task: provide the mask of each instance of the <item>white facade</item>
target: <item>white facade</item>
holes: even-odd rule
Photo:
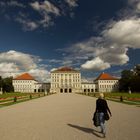
[[[99,76],[95,81],[96,87],[96,91],[99,92],[114,92],[118,91],[119,87],[119,79],[110,75],[111,74],[105,73],[100,74]]]
[[[21,75],[14,79],[13,80],[14,91],[16,92],[29,93],[41,93],[39,92],[48,93],[48,92],[55,93],[81,93],[81,92],[85,93],[104,92],[114,92],[118,91],[119,85],[118,79],[106,73],[102,73],[95,81],[94,83],[84,82],[81,83],[81,75],[80,71],[75,70],[70,68],[65,67],[57,70],[52,71],[51,74],[51,83],[40,83],[33,78],[30,74],[26,73]]]
[[[72,93],[72,92],[76,93],[81,92],[81,73],[78,71],[74,70],[70,68],[62,68],[51,72],[51,87],[50,92],[55,93]]]
[[[13,80],[14,91],[16,92],[29,93],[34,93],[35,84],[38,82],[34,80]]]
[[[48,93],[50,92],[50,83],[35,83],[34,86],[34,92],[37,93],[43,92],[47,94]]]
[[[92,83],[85,82],[81,84],[82,86],[82,92],[85,93],[94,93],[95,91],[95,85],[96,84]]]
[[[33,78],[35,77],[33,77],[29,74],[27,73],[25,73],[19,76],[14,79],[13,79],[12,83],[13,81],[14,90],[15,92],[30,93],[40,93],[40,92],[44,93],[48,93],[50,89],[50,83],[40,83]]]
[[[98,80],[96,86],[96,87],[99,93],[100,92],[113,92],[118,91],[118,80]]]

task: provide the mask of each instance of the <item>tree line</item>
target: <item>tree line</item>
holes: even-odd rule
[[[122,92],[129,92],[127,91],[136,92],[140,92],[140,64],[136,65],[133,69],[129,70],[123,70],[121,74],[121,79],[119,81],[119,90]]]
[[[12,84],[12,79],[14,78],[10,77],[2,78],[0,75],[0,91],[4,92],[2,93],[10,92],[14,92],[14,88]]]

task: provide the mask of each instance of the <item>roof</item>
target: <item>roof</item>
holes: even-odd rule
[[[58,68],[57,70],[52,71],[52,73],[59,72],[80,72],[77,70],[75,70],[69,67],[60,67],[62,68]]]
[[[103,73],[99,75],[96,80],[118,80],[118,78],[114,77],[107,73]]]
[[[20,75],[13,79],[14,80],[35,80],[35,78],[29,74],[27,73],[23,73],[25,74]]]

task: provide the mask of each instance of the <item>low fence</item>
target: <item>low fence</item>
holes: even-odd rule
[[[105,94],[105,99],[113,101],[121,102],[131,104],[140,104],[140,97],[128,97],[124,95],[123,96],[123,92],[121,95],[115,95],[117,94],[113,95],[113,93],[106,94],[105,92],[104,96]],[[99,97],[99,93],[78,93],[80,94],[89,96],[98,98]]]
[[[19,96],[18,95],[16,96],[8,97],[4,98],[0,98],[0,106],[5,106],[16,103],[25,101],[38,98],[43,97],[49,95],[53,94],[52,93],[44,94],[46,93],[36,94],[32,93],[34,94],[29,94],[22,96],[23,95]]]

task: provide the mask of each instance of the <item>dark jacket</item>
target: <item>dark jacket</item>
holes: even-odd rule
[[[96,100],[96,112],[101,112],[106,113],[108,111],[111,116],[111,112],[105,99],[100,99],[100,98]]]

